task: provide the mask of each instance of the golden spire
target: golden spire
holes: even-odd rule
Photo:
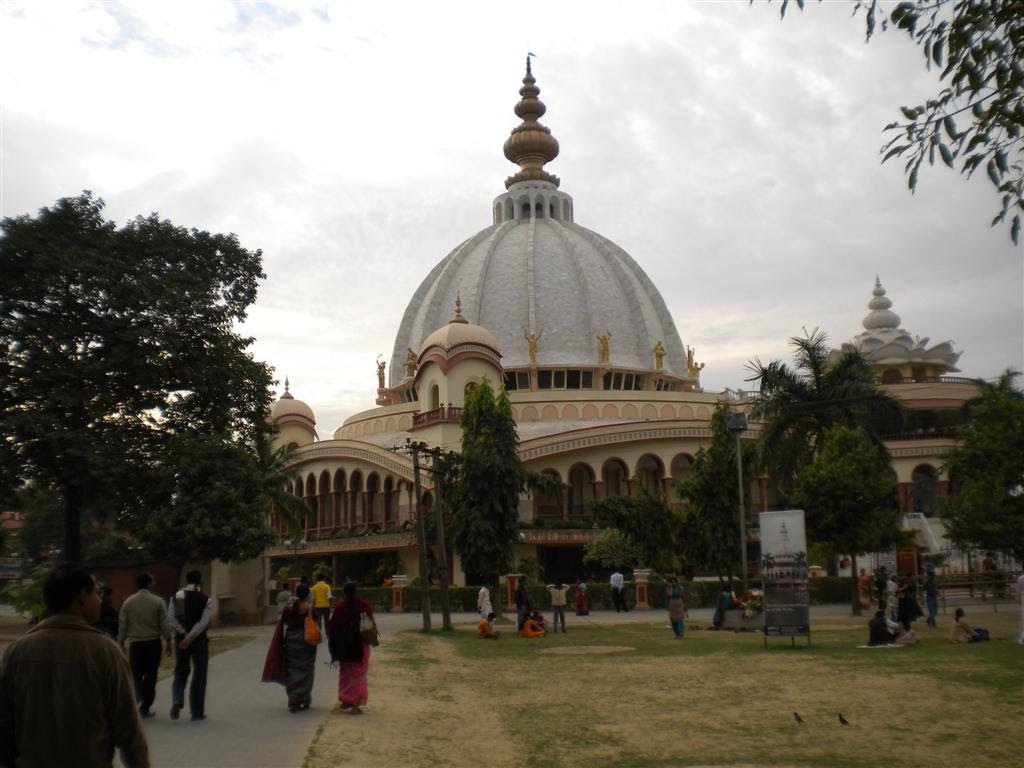
[[[524,121],[513,130],[503,146],[505,158],[520,166],[520,172],[506,179],[505,185],[508,189],[515,183],[523,181],[546,181],[558,186],[560,182],[557,177],[544,171],[544,164],[553,160],[559,153],[559,143],[551,134],[550,129],[537,122],[546,113],[546,106],[538,98],[540,91],[532,74],[530,60],[532,54],[528,54],[526,64],[526,74],[523,80],[523,86],[519,92],[522,98],[516,105],[514,111]]]
[[[453,317],[450,321],[450,323],[468,324],[468,320],[464,318],[461,312],[461,295],[460,291],[457,291],[457,296],[455,302],[455,313]]]

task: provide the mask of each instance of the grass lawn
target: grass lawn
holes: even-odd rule
[[[1019,720],[1024,707],[1024,646],[1015,644],[1016,614],[978,611],[968,617],[993,633],[992,643],[953,646],[946,642],[946,630],[930,630],[920,621],[923,644],[916,648],[858,649],[867,637],[866,618],[834,618],[815,626],[811,646],[791,647],[788,640],[772,640],[765,651],[761,635],[689,631],[685,640],[675,641],[661,612],[651,612],[646,623],[571,626],[568,634],[527,641],[508,634],[496,642],[478,640],[468,627],[428,636],[414,632],[386,636],[371,661],[370,700],[365,716],[330,715],[306,759],[307,766],[523,766],[550,768],[565,766],[664,766],[691,765],[858,766],[1020,765]],[[848,727],[838,723],[838,711],[851,721]],[[794,722],[794,710],[806,720],[804,726]]]

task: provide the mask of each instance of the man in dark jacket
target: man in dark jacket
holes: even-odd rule
[[[128,664],[117,644],[92,624],[99,618],[100,599],[93,576],[81,566],[66,563],[53,571],[44,583],[43,596],[49,615],[7,648],[0,663],[0,766],[80,766],[84,768],[112,768],[116,748],[127,768],[149,768],[148,749],[137,706]]]
[[[171,598],[168,613],[168,621],[175,634],[176,644],[176,659],[172,691],[172,706],[170,714],[172,719],[177,720],[184,705],[184,694],[191,667],[192,680],[188,695],[192,721],[205,720],[205,695],[209,656],[207,631],[212,615],[212,599],[200,590],[201,574],[198,570],[191,570],[186,574],[188,584]]]
[[[524,622],[531,612],[532,608],[527,587],[527,576],[522,576],[518,584],[514,593],[514,598],[517,611],[517,631],[521,630]]]

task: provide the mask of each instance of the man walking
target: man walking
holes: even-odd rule
[[[171,598],[168,622],[175,635],[176,645],[176,659],[172,689],[172,705],[170,715],[172,720],[177,720],[184,705],[184,694],[191,668],[192,680],[189,692],[189,703],[192,721],[205,720],[205,696],[209,658],[207,629],[212,616],[212,600],[200,590],[201,574],[199,570],[191,570],[186,574],[187,584]]]
[[[138,714],[128,666],[116,643],[93,625],[100,615],[100,599],[93,576],[81,566],[66,563],[53,571],[43,585],[43,597],[49,615],[7,648],[0,663],[0,766],[81,766],[85,768],[111,768],[116,748],[120,750],[121,760],[129,768],[149,768],[148,747]]]
[[[558,629],[559,621],[561,622],[562,632],[566,634],[565,617],[566,593],[568,589],[561,581],[557,581],[554,585],[548,585],[547,588],[550,594],[553,613],[553,620],[552,633],[557,633]]]
[[[610,581],[613,602],[616,612],[628,612],[628,608],[626,603],[624,589],[624,578],[622,574],[618,569],[611,574]]]
[[[161,636],[166,640],[165,654],[171,656],[170,635],[166,627],[167,608],[162,599],[149,590],[154,578],[148,573],[141,573],[136,578],[137,592],[126,599],[122,605],[119,616],[118,643],[127,652],[133,677],[140,714],[144,718],[153,717],[151,707],[155,698],[155,690],[161,650]]]
[[[314,619],[320,627],[322,622],[324,635],[326,633],[326,629],[330,616],[330,609],[331,587],[326,581],[322,573],[317,576],[316,582],[310,589],[314,599]]]

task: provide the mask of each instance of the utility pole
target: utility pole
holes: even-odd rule
[[[429,451],[432,457],[432,466],[434,478],[434,486],[437,534],[438,542],[438,558],[440,585],[440,595],[444,630],[451,631],[452,629],[448,582],[447,553],[446,555],[442,499],[442,480],[440,448],[434,448]]]
[[[745,511],[741,447],[740,434],[747,429],[747,418],[745,413],[729,413],[728,418],[728,428],[734,432],[736,441],[736,454],[738,485],[738,509],[740,536],[742,596],[746,595],[748,591],[747,556],[747,541],[745,523]]]
[[[429,581],[426,562],[426,544],[425,517],[422,502],[422,490],[420,478],[419,451],[420,445],[407,439],[407,448],[412,452],[416,507],[417,529],[417,545],[419,556],[419,569],[423,631],[428,633],[431,629],[431,616],[429,596]]]

